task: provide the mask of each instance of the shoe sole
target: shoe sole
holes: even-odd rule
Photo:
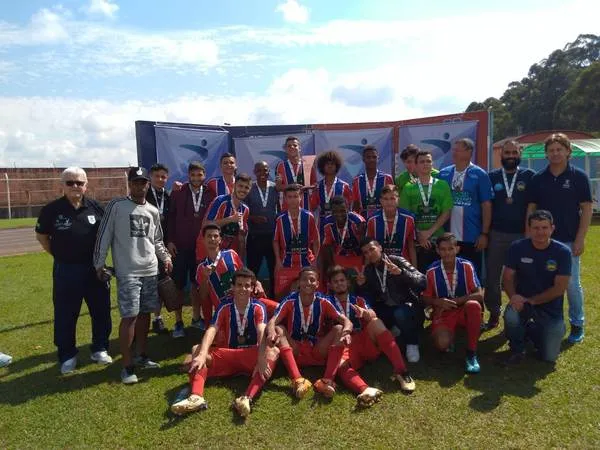
[[[359,396],[357,398],[357,402],[360,407],[370,407],[374,405],[376,403],[380,402],[383,395],[383,391],[378,391],[375,395],[371,396],[367,396],[363,397]]]
[[[207,407],[206,403],[205,403],[198,406],[191,407],[184,405],[172,405],[171,408],[171,412],[172,412],[176,415],[181,416],[198,411],[207,409]]]
[[[100,365],[109,365],[113,363],[113,360],[102,360],[91,358],[90,357],[91,361],[92,361]]]

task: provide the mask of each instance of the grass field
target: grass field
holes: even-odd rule
[[[0,219],[0,229],[21,228],[32,228],[36,225],[37,217],[35,218],[26,218],[4,219]]]
[[[433,351],[425,336],[421,362],[410,367],[417,383],[417,391],[411,396],[402,395],[389,379],[391,367],[384,358],[362,370],[367,382],[386,391],[382,402],[367,410],[355,410],[355,397],[342,388],[331,403],[312,396],[298,402],[291,397],[288,381],[281,368],[259,398],[249,419],[244,424],[229,409],[230,401],[244,391],[247,381],[245,377],[208,383],[206,393],[209,409],[182,419],[171,417],[168,405],[186,382],[178,367],[183,354],[201,337],[191,329],[185,340],[174,341],[168,336],[151,336],[149,353],[163,365],[159,370],[143,372],[141,382],[130,387],[120,384],[116,336],[118,312],[113,308],[112,352],[116,363],[104,369],[89,362],[90,326],[86,308],[81,311],[78,333],[80,367],[73,375],[59,376],[52,339],[51,260],[46,254],[0,258],[0,272],[2,279],[2,309],[0,325],[0,350],[12,354],[15,359],[12,365],[0,371],[0,448],[150,448],[159,447],[208,448],[373,448],[546,448],[550,447],[595,448],[600,447],[600,328],[599,324],[600,275],[596,267],[597,249],[600,244],[600,227],[594,225],[589,236],[583,266],[583,280],[586,291],[586,338],[582,344],[565,348],[554,368],[531,358],[517,368],[505,369],[498,362],[506,353],[507,347],[500,330],[482,336],[479,350],[482,372],[477,376],[466,376],[463,372],[463,340],[459,339],[457,353],[440,355]],[[316,369],[305,372],[313,381],[321,372]]]

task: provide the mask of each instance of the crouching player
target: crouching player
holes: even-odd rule
[[[314,383],[315,390],[330,398],[335,392],[334,379],[350,340],[352,325],[349,319],[340,313],[327,297],[317,291],[318,281],[318,273],[314,267],[303,267],[300,272],[298,291],[292,293],[283,299],[267,326],[267,344],[279,347],[281,359],[292,381],[294,393],[297,398],[302,398],[310,391],[311,383],[301,376],[298,366],[326,366],[324,376]],[[329,323],[336,323],[332,327]]]
[[[235,272],[233,276],[233,298],[221,302],[204,336],[201,344],[194,346],[191,357],[186,358],[192,394],[187,398],[173,404],[170,409],[175,414],[180,415],[207,408],[207,403],[203,396],[205,383],[208,377],[225,377],[243,373],[252,377],[249,385],[244,395],[234,400],[233,407],[241,417],[247,417],[251,410],[251,402],[271,375],[278,357],[278,349],[273,347],[266,348],[265,343],[266,313],[264,306],[251,296],[255,286],[256,278],[253,272],[244,268]]]
[[[358,394],[357,401],[360,406],[367,407],[380,400],[382,391],[368,386],[357,372],[366,362],[375,360],[383,352],[392,364],[393,370],[393,379],[399,382],[401,390],[411,394],[415,389],[415,384],[407,369],[401,353],[392,334],[369,306],[363,297],[349,294],[349,280],[346,270],[341,266],[337,265],[330,268],[328,272],[329,289],[334,293],[331,297],[333,302],[342,313],[351,320],[353,327],[352,339],[349,349],[349,360],[344,363],[338,371],[338,376],[347,388]]]
[[[456,238],[452,233],[445,233],[437,239],[437,251],[441,259],[430,266],[426,273],[427,281],[427,287],[423,294],[423,299],[425,303],[433,307],[433,313],[431,331],[434,344],[439,351],[447,351],[453,344],[456,326],[467,328],[467,345],[465,369],[466,373],[478,373],[480,368],[476,353],[477,345],[480,333],[483,293],[473,265],[470,261],[457,257],[459,250]]]

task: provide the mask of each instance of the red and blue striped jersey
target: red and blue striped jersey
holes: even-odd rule
[[[331,214],[331,209],[329,203],[325,201],[326,197],[325,179],[321,179],[317,185],[317,188],[313,190],[310,200],[310,207],[311,211],[315,211],[318,207],[319,211],[319,217],[322,219]],[[345,199],[349,209],[352,203],[352,192],[348,183],[336,177],[331,197],[342,195]]]
[[[323,229],[322,244],[332,246],[334,253],[343,256],[361,256],[360,242],[364,236],[363,235],[366,230],[366,222],[364,218],[358,214],[353,212],[348,212],[348,228],[342,243],[342,237],[344,230],[339,228],[334,217],[330,216],[325,219]]]
[[[454,293],[454,297],[461,297],[473,293],[481,286],[472,263],[465,259],[457,257],[455,262],[457,273],[457,285]],[[427,285],[426,289],[421,295],[432,298],[450,298],[451,293],[449,292],[442,272],[443,268],[441,260],[437,260],[426,271]],[[453,283],[453,273],[446,272],[449,283]]]
[[[359,174],[353,179],[352,188],[353,201],[358,204],[358,209],[354,210],[367,219],[374,215],[377,211],[381,210],[380,199],[381,191],[384,186],[390,184],[394,184],[393,178],[390,175],[378,170],[375,179],[375,187],[373,196],[369,196],[369,189],[367,185],[367,177],[366,173]]]
[[[333,295],[329,297],[331,302],[336,308],[339,312],[349,318],[353,324],[353,332],[357,332],[360,331],[366,327],[366,321],[357,319],[354,309],[350,306],[348,308],[348,302],[343,302],[339,300]],[[369,304],[363,297],[350,294],[349,293],[348,298],[350,305],[356,305],[364,309],[371,309]]]
[[[281,161],[276,165],[275,173],[280,177],[284,188],[289,185],[294,183],[294,177],[288,161]],[[297,166],[293,168],[299,170],[295,184],[305,185],[304,170],[302,163],[300,162],[300,167]],[[309,191],[307,190],[303,192],[300,208],[308,208],[310,204],[310,198]],[[287,210],[287,205],[284,198],[284,194],[282,191],[280,198],[280,210],[283,211]],[[316,174],[316,170],[312,170],[310,176],[310,185],[313,186],[317,183]]]
[[[231,195],[222,195],[215,198],[210,205],[204,221],[210,221],[219,220],[231,216],[234,212],[234,207],[231,199]],[[224,249],[232,248],[238,250],[238,235],[241,231],[239,222],[232,222],[221,227],[221,235],[222,237],[221,248]],[[248,231],[248,223],[249,209],[247,205],[240,201],[237,211],[243,214],[242,223],[242,229]]]
[[[293,292],[283,299],[275,311],[274,316],[278,323],[282,323],[287,329],[289,334],[294,340],[299,341],[305,339],[315,343],[319,337],[324,336],[330,329],[332,323],[337,321],[341,314],[338,310],[325,295],[319,292],[315,292],[315,299],[311,305],[307,306],[302,305],[299,298],[299,292]],[[302,323],[301,314],[303,314],[308,326],[306,333],[302,328]]]
[[[214,177],[209,179],[206,183],[207,187],[212,190],[215,196],[228,195],[232,194],[234,189],[235,181],[231,183],[226,182],[223,176]]]
[[[243,268],[243,264],[238,254],[233,250],[221,250],[219,259],[214,269],[208,278],[209,292],[209,296],[213,304],[216,305],[226,296],[232,285],[232,276],[236,270]],[[196,275],[196,280],[199,285],[206,281],[202,268],[213,264],[215,261],[207,257],[198,264]]]
[[[298,268],[309,266],[313,264],[315,260],[315,256],[311,248],[311,243],[319,239],[319,234],[314,217],[308,210],[300,209],[299,215],[300,221],[300,231],[297,230],[297,221],[292,221],[288,211],[282,213],[276,218],[274,240],[279,247],[283,267],[289,268],[293,267]]]
[[[367,237],[376,239],[381,245],[386,254],[400,256],[409,259],[408,248],[408,244],[409,240],[416,240],[415,222],[414,218],[410,212],[401,208],[397,208],[398,214],[398,221],[395,230],[392,230],[394,221],[386,222],[383,210],[379,211],[375,215],[368,219],[367,226]]]
[[[236,348],[256,346],[258,342],[258,326],[261,324],[266,324],[266,310],[263,304],[253,298],[250,299],[250,305],[247,318],[247,323],[241,342],[238,336],[238,324],[235,315],[234,299],[230,298],[220,303],[210,323],[217,328],[217,333],[214,342],[215,346],[223,348]],[[243,319],[244,310],[238,311],[240,315],[240,323]]]

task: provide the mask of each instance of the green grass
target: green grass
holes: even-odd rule
[[[37,222],[37,218],[15,218],[13,219],[0,219],[0,229],[23,228],[33,228]]]
[[[482,336],[480,346],[481,374],[469,377],[463,374],[462,337],[456,353],[441,356],[434,352],[425,337],[422,361],[410,368],[417,382],[417,391],[411,396],[402,395],[388,378],[392,367],[382,358],[361,371],[369,383],[385,390],[383,401],[368,410],[356,411],[354,396],[341,388],[331,404],[313,396],[298,402],[290,396],[289,384],[281,367],[259,398],[249,419],[244,424],[228,409],[232,399],[244,391],[247,381],[245,377],[209,382],[205,393],[210,409],[182,419],[173,418],[168,411],[169,403],[187,380],[178,370],[180,359],[200,337],[191,329],[185,340],[175,341],[167,336],[151,336],[149,353],[163,364],[155,372],[145,372],[139,385],[129,386],[120,385],[116,334],[118,311],[113,308],[114,327],[111,353],[117,357],[114,365],[104,368],[89,363],[90,322],[84,306],[79,322],[80,367],[72,376],[59,376],[52,339],[51,260],[46,254],[0,258],[0,271],[3,289],[0,328],[0,350],[12,354],[15,360],[11,366],[0,370],[0,448],[152,448],[157,447],[218,448],[364,448],[368,447],[433,448],[545,448],[552,447],[597,448],[600,444],[600,376],[599,275],[594,262],[600,242],[600,227],[594,226],[588,238],[582,273],[586,292],[587,327],[585,343],[565,349],[554,369],[529,357],[521,367],[506,370],[496,362],[508,350],[500,330]],[[321,374],[318,368],[305,372],[313,380]]]

